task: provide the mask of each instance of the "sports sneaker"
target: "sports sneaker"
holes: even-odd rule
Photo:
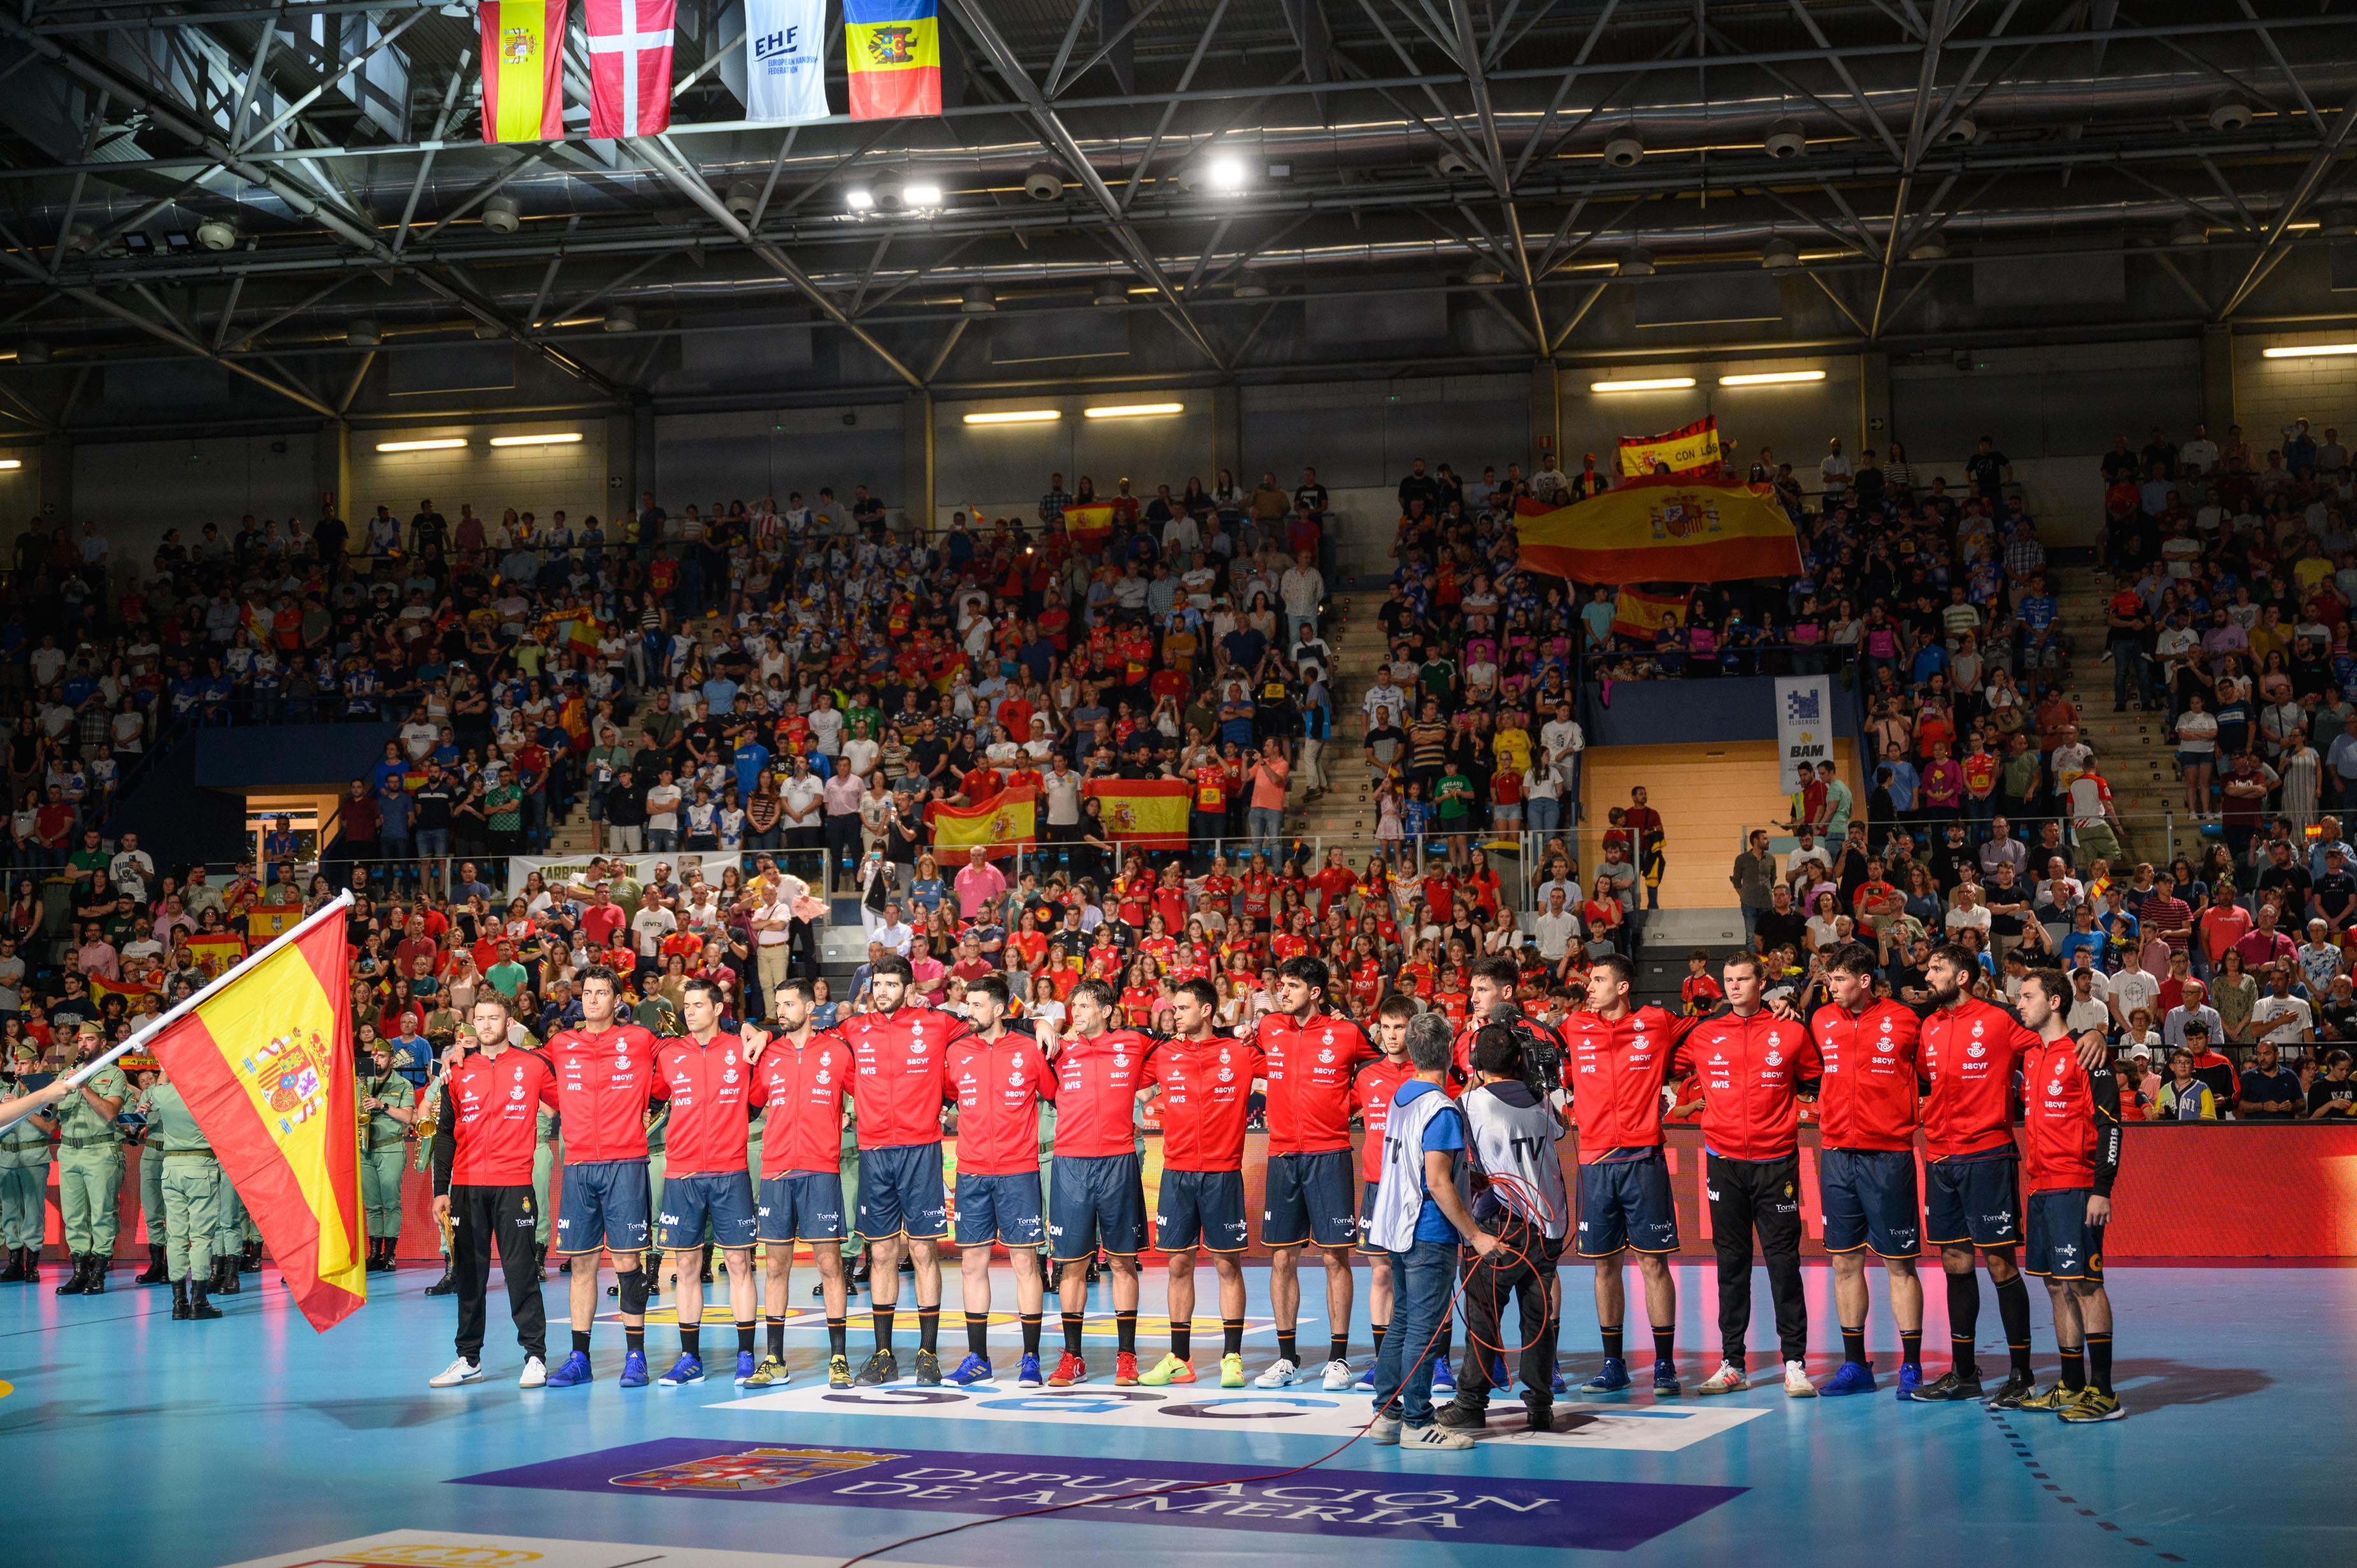
[[[1344,1359],[1329,1360],[1324,1369],[1321,1387],[1324,1391],[1347,1391],[1351,1386],[1353,1375],[1350,1363]]]
[[[518,1382],[519,1389],[544,1389],[548,1381],[547,1369],[542,1358],[529,1355],[525,1359]]]
[[[2106,1393],[2090,1387],[2057,1413],[2060,1421],[2070,1423],[2086,1423],[2113,1421],[2124,1418],[2126,1411],[2115,1392]]]
[[[546,1377],[544,1386],[562,1389],[584,1385],[593,1380],[594,1374],[588,1357],[581,1351],[576,1350],[571,1352],[556,1370]]]
[[[1680,1397],[1683,1393],[1683,1384],[1674,1362],[1666,1359],[1657,1359],[1652,1374],[1652,1390],[1656,1398]]]
[[[650,1370],[642,1350],[627,1351],[619,1386],[625,1388],[643,1388],[650,1383]]]
[[[1244,1363],[1241,1355],[1232,1353],[1222,1355],[1220,1386],[1226,1389],[1243,1388],[1246,1384]]]
[[[461,1357],[456,1359],[447,1368],[429,1380],[429,1387],[447,1388],[479,1380],[482,1374],[479,1362]]]
[[[931,1350],[920,1348],[915,1359],[915,1381],[919,1386],[936,1387],[942,1383],[942,1376],[937,1354]]]
[[[1605,1359],[1598,1374],[1582,1384],[1579,1391],[1584,1395],[1606,1395],[1625,1391],[1632,1385],[1623,1358],[1612,1357]]]
[[[1387,1416],[1377,1416],[1370,1425],[1369,1434],[1372,1443],[1378,1445],[1395,1445],[1399,1444],[1403,1423],[1399,1418]]]
[[[1818,1391],[1825,1397],[1838,1397],[1874,1392],[1878,1387],[1878,1380],[1870,1367],[1862,1363],[1845,1361],[1837,1369],[1835,1372]]]
[[[1437,1423],[1455,1430],[1478,1432],[1486,1429],[1486,1410],[1476,1411],[1458,1401],[1436,1407],[1434,1419]]]
[[[1450,1429],[1437,1421],[1425,1426],[1403,1429],[1397,1440],[1402,1450],[1451,1451],[1469,1450],[1474,1446],[1473,1439],[1463,1432]]]
[[[1044,1386],[1044,1378],[1038,1354],[1028,1352],[1022,1355],[1018,1367],[1017,1380],[1018,1388],[1037,1388]]]
[[[669,1370],[658,1380],[661,1387],[673,1388],[700,1383],[705,1380],[705,1369],[698,1358],[683,1353]]]
[[[969,1352],[948,1375],[947,1380],[952,1386],[965,1387],[993,1382],[994,1374],[991,1363],[985,1359]]]
[[[1980,1400],[1984,1394],[1983,1382],[1977,1371],[1963,1376],[1953,1369],[1937,1380],[1914,1390],[1911,1396],[1920,1402],[1945,1402]]]
[[[855,1380],[856,1385],[866,1387],[881,1386],[898,1381],[899,1374],[896,1357],[892,1351],[878,1348],[872,1353]]]
[[[1265,1389],[1283,1388],[1292,1385],[1299,1375],[1299,1368],[1293,1359],[1281,1357],[1254,1380],[1254,1386]]]
[[[1567,1382],[1559,1366],[1553,1369],[1550,1380],[1550,1395],[1561,1395],[1566,1393],[1568,1390]]]
[[[748,1384],[756,1370],[757,1361],[753,1352],[741,1350],[737,1353],[733,1380],[735,1386],[741,1387]]]
[[[835,1390],[847,1389],[855,1386],[846,1356],[838,1354],[830,1356],[828,1365],[828,1378],[829,1387]]]
[[[1371,1363],[1369,1368],[1359,1373],[1351,1385],[1350,1391],[1372,1393],[1375,1387],[1374,1366]]]
[[[1894,1397],[1899,1402],[1911,1402],[1917,1396],[1922,1382],[1921,1365],[1910,1363],[1905,1363],[1900,1367]]]
[[[2084,1391],[2069,1389],[2059,1380],[2048,1389],[2024,1396],[2017,1407],[2025,1411],[2057,1414],[2068,1404],[2075,1402]]]
[[[1984,1402],[1989,1408],[2009,1410],[2020,1408],[2023,1401],[2037,1389],[2034,1380],[2028,1373],[2009,1371],[2007,1377]]]
[[[780,1358],[765,1355],[755,1370],[740,1380],[741,1386],[757,1389],[785,1386],[790,1380],[790,1369]]]
[[[1453,1394],[1458,1387],[1453,1364],[1448,1357],[1441,1357],[1435,1360],[1430,1387],[1434,1395]]]
[[[1819,1391],[1809,1379],[1804,1362],[1795,1359],[1783,1362],[1783,1390],[1790,1398],[1816,1398]]]
[[[1167,1354],[1138,1380],[1144,1386],[1159,1387],[1174,1384],[1193,1384],[1197,1380],[1190,1360],[1182,1359],[1171,1353]]]
[[[1493,1353],[1489,1363],[1490,1380],[1493,1389],[1501,1393],[1512,1391],[1512,1380],[1501,1354]]]
[[[1706,1396],[1725,1394],[1746,1391],[1749,1385],[1746,1370],[1723,1360],[1718,1369],[1698,1387],[1698,1392]]]
[[[1061,1353],[1055,1369],[1048,1380],[1048,1386],[1060,1388],[1086,1382],[1088,1376],[1087,1367],[1082,1357],[1068,1349]]]

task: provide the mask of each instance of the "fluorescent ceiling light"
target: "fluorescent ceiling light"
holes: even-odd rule
[[[584,439],[583,434],[576,432],[492,437],[488,445],[496,447],[545,446],[580,443]]]
[[[1693,377],[1666,377],[1657,378],[1591,382],[1591,392],[1598,393],[1616,393],[1688,389],[1696,385]]]
[[[468,445],[465,437],[447,437],[377,443],[376,450],[382,453],[390,453],[460,448]]]
[[[1176,414],[1184,412],[1184,403],[1177,402],[1095,406],[1084,409],[1084,415],[1090,419],[1121,418]]]
[[[2263,357],[2269,359],[2286,359],[2357,355],[2357,342],[2334,343],[2271,348],[2263,350]]]
[[[1825,379],[1826,372],[1821,370],[1807,370],[1739,374],[1721,377],[1718,384],[1725,387],[1754,386],[1820,381]]]
[[[11,471],[19,469],[23,467],[22,460],[14,458],[0,458],[0,471]]]
[[[1051,409],[1032,409],[970,413],[962,416],[964,424],[980,425],[1056,422],[1060,418],[1060,412]]]

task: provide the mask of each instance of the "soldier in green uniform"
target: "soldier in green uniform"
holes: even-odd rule
[[[0,1283],[33,1283],[38,1280],[38,1267],[45,1239],[45,1216],[48,1167],[52,1158],[51,1136],[59,1127],[53,1113],[38,1109],[0,1134],[0,1243],[6,1251],[6,1268],[0,1271]],[[27,1039],[14,1047],[10,1067],[18,1075],[39,1071],[39,1047]]]
[[[142,1158],[154,1159],[161,1168],[162,1219],[167,1238],[167,1267],[173,1293],[172,1317],[177,1320],[218,1319],[223,1314],[208,1301],[208,1277],[212,1266],[210,1249],[217,1224],[216,1203],[228,1186],[216,1157],[177,1088],[167,1079],[145,1091],[150,1119],[148,1144]]]
[[[122,1137],[113,1122],[131,1091],[129,1080],[110,1063],[59,1103],[59,1200],[66,1244],[74,1262],[73,1273],[56,1294],[104,1294],[106,1272],[116,1239],[124,1159]],[[95,1024],[84,1024],[79,1034],[77,1060],[85,1066],[104,1051],[104,1037]]]
[[[141,1215],[146,1230],[149,1267],[134,1280],[141,1285],[169,1282],[166,1258],[167,1224],[162,1190],[163,1165],[154,1133],[150,1092],[162,1080],[159,1070],[149,1069],[132,1072],[135,1092],[129,1108],[144,1124],[137,1138]]]
[[[245,1238],[245,1208],[232,1184],[223,1176],[215,1207],[215,1228],[210,1248],[210,1290],[215,1294],[242,1294],[241,1274],[244,1260]]]
[[[362,1072],[358,1087],[358,1108],[362,1116],[361,1176],[369,1244],[366,1272],[393,1272],[402,1218],[401,1198],[408,1127],[414,1116],[415,1090],[394,1069],[393,1044],[382,1038],[374,1041],[368,1069]]]

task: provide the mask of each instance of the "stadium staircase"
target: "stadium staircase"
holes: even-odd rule
[[[2166,713],[2140,711],[2132,703],[2125,713],[2113,712],[2114,665],[2102,658],[2108,643],[2104,610],[2112,590],[2109,575],[2092,564],[2049,568],[2067,642],[2063,690],[2080,713],[2083,736],[2096,755],[2098,769],[2113,791],[2115,806],[2126,829],[2125,846],[2133,858],[2158,859],[2170,852],[2165,816],[2175,810],[2180,848],[2200,830],[2183,820],[2181,782],[2176,771]]]
[[[1322,629],[1335,660],[1330,686],[1335,713],[1332,735],[1321,757],[1329,788],[1318,800],[1308,800],[1306,790],[1297,781],[1288,798],[1286,830],[1289,835],[1329,842],[1357,841],[1351,858],[1360,861],[1373,839],[1376,818],[1372,776],[1365,759],[1360,703],[1388,651],[1378,614],[1388,592],[1383,587],[1341,591],[1331,596]]]

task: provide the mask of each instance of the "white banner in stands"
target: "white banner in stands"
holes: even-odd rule
[[[1776,677],[1774,690],[1781,788],[1788,793],[1800,789],[1799,770],[1833,758],[1834,699],[1830,676]]]
[[[643,885],[652,880],[657,865],[671,865],[675,881],[683,883],[690,869],[700,869],[705,881],[717,886],[726,867],[747,868],[748,862],[744,852],[677,851],[629,856],[606,856],[608,865],[626,868],[630,877]],[[557,857],[510,856],[507,896],[511,898],[524,894],[528,874],[537,870],[551,887],[572,883],[588,875],[591,854]]]

